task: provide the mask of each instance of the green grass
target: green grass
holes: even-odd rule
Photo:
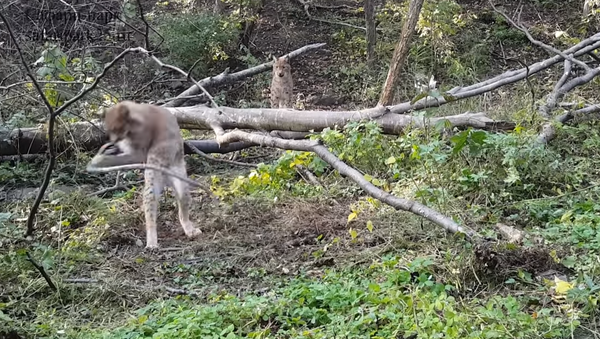
[[[372,264],[369,268],[360,268],[328,271],[319,278],[297,277],[261,296],[250,294],[238,298],[228,294],[210,295],[204,303],[188,297],[154,301],[135,312],[135,316],[123,326],[112,329],[67,329],[64,334],[70,338],[264,338],[372,338],[409,337],[416,334],[416,338],[559,338],[569,331],[569,324],[559,310],[541,306],[526,307],[531,298],[496,295],[489,295],[476,298],[464,298],[454,286],[438,282],[429,268],[432,262],[421,257],[404,266],[399,258],[389,257]]]

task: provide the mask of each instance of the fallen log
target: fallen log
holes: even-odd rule
[[[467,113],[445,117],[427,118],[395,114],[387,112],[388,108],[380,107],[357,111],[302,111],[282,109],[242,109],[223,107],[217,109],[204,106],[191,106],[193,107],[167,108],[176,116],[181,127],[187,129],[199,129],[212,130],[212,126],[217,125],[225,129],[246,129],[264,131],[269,131],[271,136],[286,139],[302,139],[312,131],[317,132],[327,128],[341,128],[349,122],[372,118],[381,126],[383,133],[396,135],[402,133],[405,128],[412,126],[418,128],[432,127],[440,121],[446,119],[452,127],[471,127],[488,130],[512,130],[516,124],[509,122],[495,121],[486,117],[485,113]],[[86,122],[73,123],[57,129],[56,136],[56,152],[63,152],[73,149],[88,151],[97,150],[107,139],[100,121],[93,121],[93,125]],[[7,156],[43,153],[47,151],[47,134],[44,125],[36,128],[29,128],[0,131],[0,156]],[[204,153],[225,154],[258,145],[245,142],[237,142],[226,145],[220,145],[214,140],[189,140],[190,143]],[[194,154],[194,151],[184,146],[186,154]]]
[[[167,108],[177,117],[179,124],[188,129],[201,129],[212,130],[215,125],[225,129],[248,129],[266,131],[318,132],[326,128],[340,128],[351,122],[366,120],[373,120],[377,122],[385,134],[397,135],[402,133],[406,127],[424,128],[432,127],[441,121],[447,121],[451,127],[470,127],[487,130],[514,130],[515,124],[511,122],[497,121],[489,118],[483,113],[466,113],[450,116],[429,118],[407,115],[394,114],[399,108],[403,108],[404,104],[387,107],[378,107],[355,111],[302,111],[290,109],[269,109],[263,108],[241,109],[226,107],[213,108],[205,106],[197,106],[173,108]]]
[[[0,157],[0,161],[9,161],[20,160],[14,156],[42,154],[46,153],[47,149],[47,134],[45,128],[42,126],[37,128],[14,129],[9,131],[5,130],[0,130]],[[67,129],[61,128],[55,137],[56,143],[56,151],[61,153],[68,152],[70,149],[82,151],[95,151],[107,141],[107,137],[102,129],[90,128],[90,124],[81,122],[69,124]],[[213,154],[224,154],[240,150],[251,147],[258,146],[245,142],[237,142],[224,146],[219,146],[215,140],[189,140],[188,142],[203,152]],[[194,154],[196,153],[184,144],[184,150],[186,154]]]

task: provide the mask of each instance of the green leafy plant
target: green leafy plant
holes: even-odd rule
[[[157,29],[164,39],[161,47],[167,54],[166,60],[186,70],[195,65],[193,74],[205,76],[223,61],[229,59],[234,52],[240,26],[239,22],[229,20],[220,16],[207,13],[189,13],[180,15],[165,15],[155,19],[157,25]],[[158,37],[154,36],[154,43],[159,44]]]
[[[300,195],[312,195],[320,191],[320,187],[313,187],[301,180],[294,180],[300,178],[295,168],[301,165],[317,175],[321,175],[326,169],[328,165],[314,154],[309,152],[286,151],[277,161],[272,164],[266,164],[262,163],[258,165],[257,169],[253,170],[246,176],[239,176],[232,181],[227,188],[220,185],[221,180],[213,176],[213,190],[216,195],[223,197],[231,197],[248,194],[251,195],[264,194],[276,196],[283,192],[289,192]]]
[[[523,300],[513,297],[493,296],[486,301],[477,299],[465,300],[456,299],[453,295],[453,287],[433,280],[432,261],[426,258],[419,258],[407,264],[408,269],[401,269],[397,266],[401,261],[396,257],[388,257],[375,263],[368,269],[331,271],[320,279],[296,278],[267,296],[248,295],[240,298],[227,294],[211,295],[203,305],[188,299],[156,301],[139,310],[136,317],[123,327],[110,330],[86,331],[87,338],[134,338],[155,337],[168,338],[191,337],[220,338],[278,338],[283,337],[306,338],[330,338],[341,335],[352,337],[358,337],[367,334],[372,338],[382,338],[417,335],[418,337],[475,338],[505,337],[510,334],[525,337],[543,336],[547,338],[559,338],[567,332],[569,327],[560,315],[547,308],[536,307],[536,317],[523,310]],[[72,330],[68,332],[72,338],[82,337],[84,333]]]

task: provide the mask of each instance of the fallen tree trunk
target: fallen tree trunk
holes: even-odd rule
[[[440,121],[447,120],[452,127],[471,127],[488,130],[512,130],[515,126],[513,122],[495,121],[489,118],[483,113],[465,113],[457,115],[443,117],[427,118],[396,114],[392,113],[397,106],[372,108],[358,111],[300,111],[289,109],[241,109],[226,107],[212,108],[204,106],[195,106],[191,107],[168,108],[177,118],[179,123],[187,129],[205,129],[212,130],[215,125],[219,126],[224,129],[249,129],[267,131],[292,131],[299,132],[320,131],[326,128],[342,127],[348,123],[364,120],[375,120],[386,134],[396,135],[402,133],[405,128],[413,126],[419,128],[432,127]]]
[[[469,126],[480,129],[492,130],[496,129],[509,130],[515,127],[514,123],[495,121],[486,117],[484,113],[469,113],[437,118],[425,118],[386,113],[386,107],[350,112],[314,111],[302,111],[278,109],[239,109],[226,107],[212,108],[201,106],[168,108],[176,116],[181,127],[188,129],[201,129],[212,130],[216,124],[224,129],[245,129],[271,131],[271,136],[286,139],[302,139],[312,131],[318,132],[326,128],[342,127],[349,122],[372,118],[380,124],[385,134],[398,134],[411,125],[418,128],[433,127],[438,121],[447,119],[452,126],[461,127]],[[106,136],[100,123],[91,124],[79,122],[71,124],[57,132],[56,139],[57,152],[64,152],[75,146],[80,150],[90,151],[96,150],[107,141]],[[7,156],[44,153],[47,149],[46,131],[43,127],[35,128],[16,129],[11,131],[0,131],[0,156]],[[220,145],[214,140],[190,140],[189,142],[204,153],[216,153],[223,154],[258,145],[245,142],[238,142],[226,145]],[[185,154],[194,154],[194,151],[185,146]]]
[[[212,129],[211,125],[219,125],[224,129],[232,128],[253,129],[279,132],[284,139],[289,131],[302,132],[319,131],[327,127],[343,126],[350,121],[365,119],[374,119],[380,124],[384,133],[399,134],[407,126],[424,127],[433,125],[442,119],[447,119],[452,126],[461,127],[469,126],[489,130],[509,130],[515,127],[511,122],[495,121],[486,117],[483,113],[467,113],[459,115],[426,119],[400,114],[415,110],[439,106],[449,102],[479,95],[505,85],[519,81],[533,74],[548,68],[562,60],[560,54],[521,69],[509,71],[488,80],[465,87],[456,87],[440,98],[426,97],[414,102],[407,102],[387,107],[378,107],[356,111],[302,111],[282,109],[239,109],[226,107],[212,108],[201,106],[175,108],[177,100],[170,102],[164,106],[176,115],[181,126],[190,129]],[[12,131],[0,131],[0,156],[10,156],[22,154],[38,154],[46,151],[47,146],[46,133],[42,128],[30,128]],[[104,141],[102,133],[86,123],[69,124],[70,134],[58,138],[57,151],[65,151],[72,143],[85,150],[97,149]],[[201,80],[202,85],[212,86],[242,79],[271,69],[271,63],[267,63],[236,73],[220,75]],[[193,145],[205,153],[226,153],[253,146],[246,143],[237,143],[221,147],[212,140],[193,141]],[[581,56],[600,47],[600,32],[562,52],[575,56]],[[569,113],[556,120],[563,122],[580,113],[584,114],[597,111],[597,105]],[[291,58],[310,50],[321,47],[325,44],[315,44],[306,46],[288,54]],[[200,89],[195,85],[179,96],[186,97],[199,93]],[[539,138],[543,140],[551,139],[552,129],[547,129]],[[194,153],[186,147],[186,153]]]
[[[44,128],[33,128],[17,129],[9,131],[0,131],[0,156],[5,157],[3,160],[9,161],[19,160],[18,156],[41,154],[47,152],[47,134]],[[102,129],[90,128],[90,123],[79,123],[68,124],[69,133],[64,129],[59,130],[58,136],[55,136],[56,144],[56,151],[61,153],[69,151],[70,149],[82,151],[94,151],[100,148],[108,139]],[[220,146],[215,140],[190,140],[187,141],[204,153],[217,154],[224,154],[255,146],[257,145],[244,142],[237,142],[227,145]],[[186,154],[194,154],[196,153],[184,144],[184,150]]]

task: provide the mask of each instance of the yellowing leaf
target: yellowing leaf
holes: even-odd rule
[[[370,220],[366,222],[368,223],[367,224],[366,226],[370,233],[371,232],[373,231],[373,224],[371,220]]]
[[[522,133],[524,131],[524,127],[520,125],[519,125],[515,127],[514,130],[515,133],[518,134]]]
[[[143,315],[138,318],[138,323],[141,324],[145,323],[148,319],[148,316],[147,315]]]
[[[555,38],[559,38],[567,32],[561,31],[555,31],[554,34]]]
[[[573,285],[568,282],[560,280],[558,277],[555,277],[555,292],[558,294],[566,294],[569,290],[573,288]]]
[[[356,239],[357,235],[356,229],[355,231],[352,227],[350,230],[349,228],[349,232],[352,238],[352,239]]]
[[[390,192],[391,191],[391,187],[389,183],[386,182],[383,186],[383,190],[387,192]]]
[[[355,212],[353,212],[349,214],[348,217],[348,221],[347,221],[348,223],[355,219],[357,217],[357,213]]]
[[[388,165],[394,164],[396,162],[396,158],[392,156],[390,157],[387,159],[386,158],[385,164]]]
[[[565,222],[569,221],[569,220],[573,214],[573,212],[571,209],[564,214],[562,215],[561,220],[560,218],[561,223],[565,223]]]

